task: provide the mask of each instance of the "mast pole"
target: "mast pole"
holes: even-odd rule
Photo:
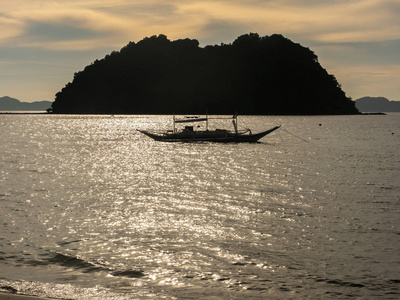
[[[235,114],[232,119],[232,121],[235,131],[236,135],[238,135],[238,131],[237,120],[237,114]]]
[[[208,120],[208,112],[206,108],[206,131],[210,130],[209,129]]]

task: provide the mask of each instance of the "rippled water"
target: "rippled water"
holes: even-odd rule
[[[81,299],[202,299],[327,298],[398,299],[400,295],[400,158],[400,113],[385,116],[239,117],[240,126],[251,128],[255,132],[278,125],[283,127],[255,144],[178,143],[155,142],[135,129],[165,129],[172,125],[171,116],[108,116],[0,115],[1,142],[0,147],[0,290],[58,298]]]

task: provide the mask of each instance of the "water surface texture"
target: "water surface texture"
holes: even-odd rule
[[[398,299],[400,295],[400,113],[384,116],[317,116],[313,117],[239,116],[239,127],[250,127],[254,133],[282,124],[282,128],[254,144],[176,143],[156,142],[135,130],[140,129],[169,129],[172,125],[172,116],[132,116],[0,115],[1,142],[0,147],[0,290],[58,298],[79,299],[241,299]],[[229,123],[215,121],[218,128],[230,127]]]

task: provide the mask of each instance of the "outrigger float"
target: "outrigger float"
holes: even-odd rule
[[[237,115],[232,116],[234,117],[213,117],[211,118],[207,116],[205,118],[195,117],[186,117],[182,119],[177,119],[173,116],[173,130],[169,130],[161,132],[157,132],[144,130],[138,130],[140,132],[157,141],[172,142],[209,142],[232,143],[239,143],[244,142],[251,143],[258,142],[260,139],[281,127],[282,126],[277,126],[265,131],[253,134],[250,129],[238,130]],[[209,130],[208,127],[209,120],[216,120],[227,119],[231,120],[235,131],[231,131],[223,129]],[[195,123],[198,122],[206,122],[206,130],[195,130],[193,126],[185,126],[183,130],[179,130],[176,128],[176,124],[183,123]]]

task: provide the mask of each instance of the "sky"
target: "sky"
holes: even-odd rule
[[[354,100],[364,96],[380,96],[400,102],[400,0],[195,0],[170,0],[166,1],[140,0],[0,0],[0,97],[9,96],[27,102],[47,100],[54,101],[55,96],[67,83],[72,81],[75,72],[81,71],[97,59],[101,59],[113,51],[118,51],[131,41],[137,42],[146,37],[163,34],[171,40],[188,38],[198,40],[201,46],[232,43],[238,36],[249,33],[257,33],[261,36],[280,34],[316,53],[323,68],[335,76],[348,96]]]

